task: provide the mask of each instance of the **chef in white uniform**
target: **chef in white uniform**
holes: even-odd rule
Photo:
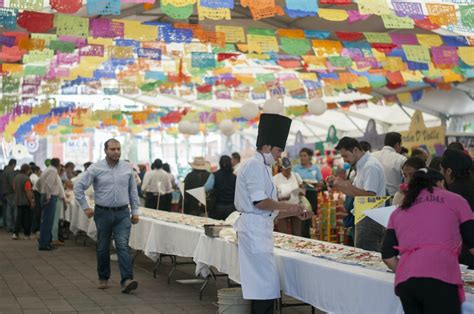
[[[240,167],[237,177],[235,196],[235,207],[241,213],[240,217],[234,225],[238,235],[238,245],[240,268],[240,276],[244,299],[252,300],[252,313],[259,314],[273,313],[275,299],[280,298],[280,288],[279,279],[273,252],[273,235],[274,219],[296,216],[303,220],[311,218],[311,213],[304,210],[301,206],[284,202],[277,202],[277,191],[272,181],[271,166],[275,160],[279,159],[285,148],[292,119],[276,114],[261,114],[260,123],[258,128],[257,149],[256,155]]]

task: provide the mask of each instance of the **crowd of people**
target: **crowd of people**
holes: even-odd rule
[[[266,212],[277,209],[276,223],[270,229],[310,238],[311,218],[318,211],[318,193],[325,189],[334,189],[344,194],[347,214],[344,226],[353,231],[353,245],[366,250],[381,252],[384,260],[396,274],[396,290],[407,313],[420,313],[432,308],[447,306],[457,314],[461,299],[455,298],[454,294],[462,284],[457,267],[459,261],[474,270],[474,175],[472,158],[460,142],[450,143],[441,157],[431,157],[424,149],[413,149],[410,157],[402,145],[402,137],[398,132],[386,133],[383,149],[373,152],[370,144],[348,137],[341,138],[335,148],[344,162],[333,175],[323,175],[321,169],[314,161],[314,151],[308,148],[300,149],[298,162],[294,163],[287,157],[281,157],[286,143],[271,144],[276,140],[273,133],[262,140],[254,158],[242,164],[238,153],[220,156],[218,169],[212,173],[210,163],[203,157],[195,157],[190,164],[192,169],[183,180],[185,191],[203,187],[207,195],[206,203],[188,195],[181,195],[183,213],[224,220],[234,211],[251,214],[248,223],[243,214],[237,227],[242,241],[255,241],[245,236],[250,229],[245,224],[256,224],[256,217],[267,217]],[[12,239],[37,239],[39,250],[48,251],[60,247],[67,236],[65,213],[70,206],[77,203],[89,218],[94,217],[98,232],[97,258],[98,262],[99,288],[107,289],[110,275],[110,242],[113,236],[117,249],[122,279],[122,291],[127,292],[137,288],[127,248],[131,224],[138,223],[138,208],[141,204],[148,208],[171,211],[173,192],[180,190],[176,179],[171,173],[170,165],[159,159],[154,160],[149,171],[144,164],[133,168],[130,163],[120,161],[120,143],[112,138],[105,145],[106,159],[94,163],[88,162],[83,165],[84,171],[78,170],[73,162],[62,163],[58,158],[46,159],[44,170],[34,163],[18,165],[13,158],[0,173],[2,208],[0,225],[12,235]],[[389,197],[383,206],[392,204],[398,207],[392,215],[387,228],[366,217],[355,225],[353,220],[354,197]],[[444,296],[445,304],[432,302],[438,294]],[[94,210],[88,203],[87,196],[95,200]],[[259,172],[262,165],[268,167],[267,175]],[[262,218],[262,228],[267,229],[268,221]],[[253,253],[242,246],[242,255]],[[244,268],[254,262],[243,260]],[[256,302],[253,307],[269,305]],[[122,210],[131,206],[131,212]],[[428,260],[436,262],[425,265]]]

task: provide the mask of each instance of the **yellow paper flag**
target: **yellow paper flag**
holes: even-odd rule
[[[376,196],[370,197],[371,196],[365,197],[357,196],[354,200],[354,210],[355,224],[359,223],[360,221],[366,217],[365,212],[372,209],[383,207],[385,202],[391,197],[374,197]]]
[[[144,25],[137,21],[124,20],[120,20],[120,22],[124,23],[124,39],[131,39],[139,41],[156,41],[158,37],[158,27],[149,25]]]
[[[200,5],[200,0],[198,0],[197,3],[197,8],[199,20],[209,19],[212,20],[230,20],[231,18],[231,13],[230,9],[226,8],[212,8],[204,7]]]
[[[182,7],[195,4],[196,2],[196,0],[161,0],[161,5],[171,5],[177,7]]]
[[[422,46],[414,45],[402,45],[402,47],[408,61],[418,62],[425,63],[430,63],[431,61],[430,53],[428,48]]]
[[[401,71],[402,76],[405,82],[406,81],[419,82],[423,82],[424,76],[422,72],[418,71],[411,71],[405,70],[407,71]]]
[[[348,16],[348,15],[347,11],[343,10],[330,9],[326,9],[320,8],[318,12],[319,17],[330,21],[343,21],[347,20]]]
[[[428,48],[441,46],[444,43],[439,35],[429,34],[416,34],[417,39],[420,45],[421,45]]]
[[[458,47],[458,54],[462,61],[471,66],[474,66],[474,47]]]
[[[406,105],[411,104],[413,101],[410,93],[406,92],[407,93],[401,93],[397,94],[397,98],[401,104]]]
[[[446,83],[460,82],[464,81],[464,80],[463,76],[462,76],[450,69],[444,69],[446,70],[442,70],[442,72],[443,78]]]
[[[330,40],[313,40],[312,42],[313,48],[315,55],[319,57],[338,56],[341,54],[343,47],[341,43],[342,42]]]
[[[245,43],[246,39],[245,37],[245,33],[243,27],[217,25],[216,28],[216,32],[221,32],[225,34],[225,38],[227,43]]]
[[[390,29],[413,29],[414,27],[414,20],[408,17],[401,17],[394,15],[389,14],[389,15],[381,15],[385,28]]]
[[[386,15],[391,14],[391,11],[386,0],[357,0],[358,7],[361,14],[369,14],[382,15]]]
[[[249,52],[255,52],[259,53],[270,52],[278,52],[279,50],[279,46],[276,37],[272,36],[255,35],[249,34],[247,35],[248,47]]]

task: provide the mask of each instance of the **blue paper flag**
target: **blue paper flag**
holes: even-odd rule
[[[160,37],[162,36],[164,37],[159,40],[163,40],[167,43],[172,43],[170,42],[179,43],[191,43],[191,42],[193,38],[193,33],[191,29],[181,28],[183,29],[165,27],[159,30]]]
[[[458,47],[461,46],[469,46],[469,42],[467,40],[464,36],[441,36],[445,45],[450,46]]]
[[[145,74],[145,79],[148,80],[162,81],[166,81],[167,78],[164,72],[158,71],[146,71]]]
[[[17,16],[18,11],[16,9],[4,8],[0,8],[0,25],[6,28],[7,29],[12,30],[16,28],[16,24]]]
[[[331,32],[326,31],[314,30],[304,30],[305,37],[309,39],[326,39],[330,37],[331,33]]]
[[[234,9],[234,0],[201,0],[199,4],[203,7],[214,8],[225,8]]]
[[[311,16],[316,16],[316,15],[318,11],[318,4],[316,0],[286,0],[286,5],[285,10],[289,16],[293,18]]]
[[[216,61],[215,56],[213,53],[201,52],[192,52],[191,59],[193,68],[214,68],[216,65]]]
[[[139,50],[138,48],[138,57],[143,58],[145,58],[155,60],[161,60],[162,53],[161,49],[144,48],[140,48]]]
[[[87,12],[89,16],[96,15],[120,15],[120,0],[88,0],[87,3]]]

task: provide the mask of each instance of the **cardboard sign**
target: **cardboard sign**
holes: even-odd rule
[[[435,151],[435,145],[444,144],[445,140],[445,128],[441,126],[437,127],[427,128],[425,125],[421,111],[417,110],[413,116],[411,122],[409,130],[404,132],[400,132],[402,136],[402,141],[403,145],[409,149],[415,148],[423,144],[431,151]]]

